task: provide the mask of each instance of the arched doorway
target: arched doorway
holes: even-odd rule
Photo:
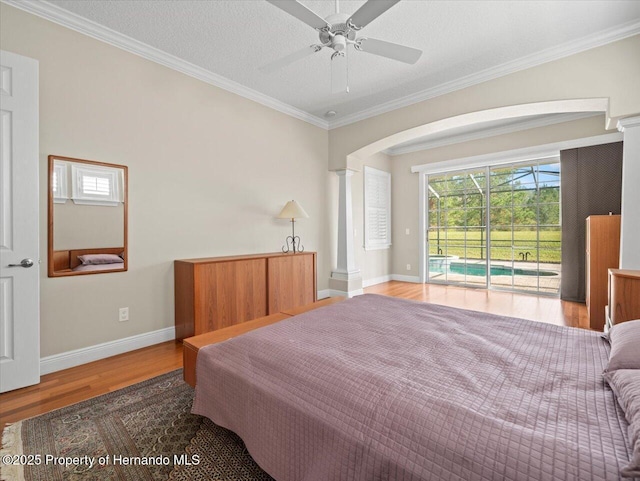
[[[608,99],[601,98],[581,99],[561,100],[509,106],[468,113],[439,120],[390,135],[357,149],[347,156],[347,162],[348,168],[358,169],[363,160],[376,153],[394,146],[431,135],[440,136],[450,133],[458,133],[466,128],[487,125],[503,119],[525,119],[571,113],[606,113],[608,109]],[[423,240],[425,232],[423,224],[419,235]],[[420,259],[419,266],[425,266],[425,259]],[[338,249],[344,248],[346,243],[339,243]],[[424,211],[419,218],[424,220]],[[425,249],[419,249],[421,256]],[[350,232],[350,229],[344,229],[343,232]],[[425,279],[424,273],[421,279]]]

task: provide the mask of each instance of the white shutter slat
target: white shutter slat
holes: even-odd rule
[[[365,225],[365,248],[379,248],[391,246],[391,237],[390,226],[391,222],[390,201],[390,173],[369,167],[365,166],[364,171],[364,205],[365,213],[364,217]]]
[[[55,161],[53,165],[52,178],[52,183],[53,199],[54,203],[65,203],[68,197],[67,180],[67,164],[57,161]]]
[[[82,180],[82,190],[84,194],[110,196],[112,195],[112,191],[110,179],[106,177],[102,177],[87,175],[83,175]]]
[[[71,166],[72,172],[73,202],[81,204],[111,206],[117,206],[122,200],[120,184],[121,184],[122,170],[113,168],[101,166],[79,166],[74,164]]]

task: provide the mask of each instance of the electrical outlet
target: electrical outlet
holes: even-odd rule
[[[119,321],[121,322],[128,321],[129,319],[129,307],[119,308]]]
[[[410,229],[408,228],[407,227],[405,231],[406,235],[410,235]]]
[[[406,265],[406,270],[409,271],[411,270],[411,265],[409,264]]]

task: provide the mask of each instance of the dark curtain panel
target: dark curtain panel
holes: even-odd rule
[[[562,266],[561,299],[585,302],[585,219],[591,215],[621,214],[622,155],[622,142],[561,151],[561,198],[562,220]]]

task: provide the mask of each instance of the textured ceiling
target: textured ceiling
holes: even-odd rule
[[[409,65],[361,52],[350,51],[349,66],[350,93],[334,94],[330,92],[330,52],[326,49],[272,74],[261,73],[257,67],[319,41],[316,31],[263,0],[202,1],[180,0],[51,0],[53,4],[252,89],[321,118],[328,109],[338,111],[335,120],[426,90],[437,88],[450,82],[624,25],[640,21],[640,1],[578,1],[437,1],[403,0],[362,30],[363,35],[422,49],[424,53],[416,65]],[[301,0],[303,4],[323,17],[335,13],[335,1]],[[340,12],[354,13],[365,1],[341,1]]]

